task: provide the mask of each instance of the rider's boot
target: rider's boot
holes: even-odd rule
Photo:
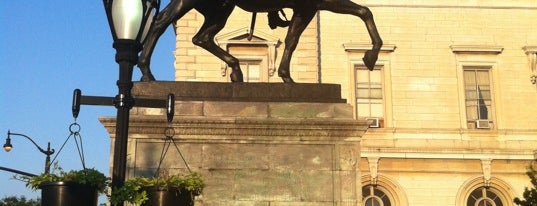
[[[278,11],[270,11],[272,12],[268,12],[268,19],[269,27],[272,29],[274,29],[278,27],[285,27],[289,26],[290,22],[291,21],[281,19],[278,13]]]

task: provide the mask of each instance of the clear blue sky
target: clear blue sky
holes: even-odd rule
[[[30,136],[39,146],[46,148],[47,142],[51,142],[51,147],[57,151],[70,134],[69,125],[74,121],[71,112],[72,93],[75,88],[81,88],[83,95],[100,96],[114,96],[117,92],[118,66],[114,59],[115,51],[112,47],[112,38],[101,0],[67,1],[52,0],[42,1],[33,0],[27,1],[19,1],[1,0],[0,5],[0,89],[0,145],[4,145],[8,130]],[[110,137],[98,120],[98,116],[115,116],[116,108],[101,106],[82,106],[77,123],[81,125],[81,131],[87,167],[95,168],[108,175],[109,167]],[[45,155],[39,152],[36,147],[23,137],[12,136],[13,150],[8,153],[1,149],[0,154],[0,166],[16,169],[36,174],[42,173],[44,169]],[[174,62],[175,38],[171,26],[162,37],[153,55],[152,66],[156,78],[160,80],[174,80]],[[23,195],[29,198],[40,197],[40,191],[34,192],[27,188],[23,182],[11,179],[14,174],[0,170],[0,198],[13,195]],[[64,170],[81,169],[82,165],[72,138],[57,158]],[[141,76],[136,67],[133,79],[138,80]],[[163,1],[163,7],[169,1]]]

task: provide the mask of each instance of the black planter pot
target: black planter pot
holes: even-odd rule
[[[98,202],[98,193],[96,188],[89,186],[83,185],[73,182],[49,182],[43,184],[39,187],[42,191],[41,200],[41,205],[46,206],[97,206]]]
[[[194,195],[190,191],[183,190],[176,188],[170,188],[162,189],[154,187],[143,188],[147,193],[148,200],[140,206],[194,206]]]

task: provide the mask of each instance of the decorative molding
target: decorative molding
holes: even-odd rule
[[[370,173],[370,180],[372,185],[377,185],[378,175],[378,169],[379,157],[367,157]]]
[[[530,45],[532,46],[526,46],[522,47],[522,48],[526,54],[535,53],[537,53],[537,46]]]
[[[481,159],[482,168],[483,174],[483,182],[484,180],[485,187],[490,187],[491,183],[491,165],[492,159]]]
[[[364,134],[368,126],[366,121],[327,119],[293,119],[241,118],[229,118],[216,117],[212,118],[194,117],[175,117],[171,126],[174,128],[176,137],[180,140],[202,141],[213,140],[236,141],[283,141],[287,142],[304,141],[360,141],[360,137]],[[132,115],[130,121],[129,133],[138,135],[129,138],[154,138],[161,135],[164,139],[164,132],[168,125],[165,117],[144,116]],[[115,117],[101,117],[99,119],[111,135],[115,134]]]
[[[368,43],[360,43],[354,42],[350,42],[348,43],[344,43],[343,46],[344,50],[348,52],[364,52],[372,49],[372,44]],[[381,48],[381,52],[394,52],[397,47],[395,46],[397,45],[389,44],[384,44]]]
[[[528,61],[530,72],[530,82],[531,80],[532,84],[537,85],[537,46],[525,46],[521,49],[523,49],[525,53],[528,57]]]
[[[408,149],[404,149],[398,148],[388,149],[384,148],[379,150],[378,148],[373,148],[363,147],[361,150],[361,157],[399,158],[412,159],[414,158],[421,159],[461,159],[476,160],[488,158],[507,160],[534,160],[534,155],[533,151],[525,150],[491,150],[487,153],[479,152],[469,152],[468,149],[452,149],[448,151],[442,148],[443,153],[438,153],[439,149],[427,151],[420,149],[420,151]]]
[[[453,53],[482,53],[499,54],[503,52],[503,46],[487,45],[451,45],[450,47]]]
[[[279,38],[263,32],[261,31],[255,31],[251,40],[246,40],[250,33],[250,28],[245,27],[232,31],[215,37],[215,42],[221,47],[229,53],[229,45],[245,45],[243,46],[251,45],[266,45],[268,48],[268,68],[269,76],[273,76],[276,70],[276,60],[277,52],[276,48],[282,43]],[[221,75],[225,76],[228,65],[222,60],[221,67]]]

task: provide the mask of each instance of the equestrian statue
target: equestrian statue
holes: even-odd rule
[[[152,27],[149,32],[139,59],[138,66],[142,73],[142,81],[154,81],[155,79],[150,70],[150,59],[157,41],[169,25],[174,24],[193,8],[204,16],[204,23],[192,40],[194,44],[203,48],[222,60],[232,69],[230,76],[232,82],[243,82],[243,76],[240,67],[239,60],[217,45],[214,40],[217,33],[223,29],[228,19],[236,5],[247,12],[252,12],[254,16],[253,21],[257,12],[268,12],[269,26],[273,29],[277,27],[289,27],[285,39],[285,47],[278,70],[278,75],[286,83],[294,83],[290,75],[290,63],[292,55],[297,46],[301,34],[319,10],[326,10],[336,13],[353,15],[359,17],[365,24],[372,42],[372,48],[366,52],[363,58],[364,64],[369,70],[373,70],[383,43],[377,30],[372,13],[367,7],[359,5],[349,0],[172,0],[165,8],[155,16]],[[285,8],[292,9],[293,15],[290,21],[282,20],[278,13]]]

